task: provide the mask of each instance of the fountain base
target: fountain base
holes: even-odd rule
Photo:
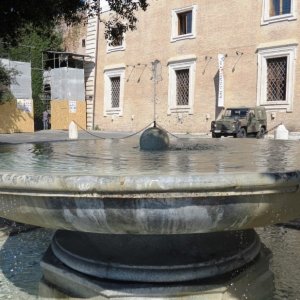
[[[43,272],[43,277],[40,283],[39,290],[39,294],[40,298],[55,299],[69,298],[67,299],[90,298],[95,300],[112,299],[116,300],[129,299],[139,300],[162,299],[175,300],[179,298],[185,300],[226,300],[235,299],[261,300],[272,299],[274,286],[272,273],[269,269],[269,260],[271,256],[270,251],[263,246],[255,261],[249,264],[245,267],[215,278],[199,280],[195,281],[171,283],[147,283],[125,282],[101,279],[83,274],[68,267],[58,260],[49,247],[44,257],[41,264]]]
[[[256,231],[252,230],[218,232],[197,234],[173,235],[116,235],[89,233],[58,230],[52,241],[52,249],[57,258],[71,268],[82,273],[100,278],[114,280],[140,282],[181,282],[218,276],[240,268],[254,260],[260,250],[260,241]]]

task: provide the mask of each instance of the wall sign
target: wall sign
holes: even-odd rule
[[[69,112],[72,113],[76,113],[77,109],[77,102],[72,100],[70,100],[69,103]]]
[[[17,99],[17,109],[24,112],[32,113],[33,109],[32,108],[32,100],[30,99]]]
[[[224,67],[225,55],[223,54],[218,54],[218,58],[219,76],[219,81],[218,98],[218,107],[224,107]]]

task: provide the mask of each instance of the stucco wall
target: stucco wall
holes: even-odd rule
[[[51,100],[51,129],[56,130],[67,130],[71,121],[73,121],[78,125],[78,130],[86,129],[86,101],[76,101],[76,112],[71,112],[70,109],[68,100]]]
[[[34,132],[34,118],[33,113],[25,112],[17,108],[17,102],[12,100],[12,101],[4,103],[5,104],[0,104],[0,133],[4,133],[25,132]]]
[[[103,37],[103,26],[100,26],[99,39],[95,109],[95,125],[104,130],[130,130],[135,131],[141,129],[153,120],[153,83],[151,79],[151,62],[157,59],[161,62],[161,80],[157,86],[157,120],[160,125],[173,132],[193,132],[208,133],[210,129],[210,122],[222,113],[222,109],[216,107],[218,86],[218,64],[217,57],[219,53],[226,54],[224,74],[225,80],[225,107],[237,105],[252,106],[257,105],[257,48],[263,43],[278,43],[284,45],[289,40],[299,42],[300,25],[298,20],[281,22],[262,26],[261,21],[263,6],[263,1],[218,0],[220,1],[203,0],[193,1],[189,0],[163,1],[150,1],[150,5],[146,13],[140,12],[138,16],[139,20],[137,31],[127,33],[125,39],[126,47],[124,51],[107,53],[106,43]],[[194,110],[192,115],[167,114],[169,77],[168,70],[168,61],[173,58],[178,59],[187,55],[196,55],[196,77],[194,103]],[[104,116],[103,110],[104,88],[104,69],[117,64],[125,64],[124,109],[123,116],[119,117]],[[197,4],[196,29],[196,38],[171,42],[172,9],[188,6]],[[295,79],[293,108],[291,113],[284,110],[275,110],[275,118],[271,119],[272,110],[268,110],[269,129],[282,121],[290,131],[300,131],[299,115],[300,111],[300,66],[297,59],[295,65]]]

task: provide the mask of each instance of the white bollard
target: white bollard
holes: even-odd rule
[[[286,127],[282,124],[278,126],[275,131],[274,138],[276,140],[288,140],[289,138],[289,131],[285,128]]]
[[[72,121],[69,125],[69,139],[78,139],[78,133],[77,124],[76,126],[75,122]]]

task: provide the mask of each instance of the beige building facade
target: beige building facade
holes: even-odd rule
[[[300,3],[296,0],[220,0],[216,1],[206,0],[151,0],[147,11],[138,13],[138,27],[136,31],[126,33],[122,42],[109,46],[104,38],[104,29],[102,25],[98,26],[95,56],[95,90],[89,118],[93,120],[91,127],[109,131],[138,131],[155,121],[161,126],[171,132],[190,133],[210,133],[211,122],[221,115],[225,107],[262,105],[266,107],[268,116],[268,127],[271,128],[282,122],[289,131],[300,131],[300,67],[298,55],[300,24],[298,13]],[[110,11],[103,13],[103,17],[109,17]]]

